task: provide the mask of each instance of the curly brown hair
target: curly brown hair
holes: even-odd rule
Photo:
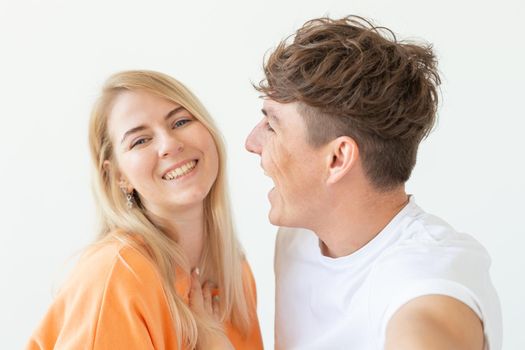
[[[393,32],[386,28],[375,26],[365,19],[357,16],[349,16],[341,19],[319,18],[308,21],[295,34],[282,41],[267,59],[264,66],[265,78],[255,88],[269,98],[281,103],[299,102],[298,112],[304,117],[307,126],[309,143],[315,146],[321,146],[337,137],[345,135],[353,138],[358,145],[365,171],[372,184],[380,190],[389,190],[407,181],[416,162],[417,149],[421,140],[429,134],[435,122],[438,102],[438,86],[440,82],[435,55],[430,44],[420,44],[398,41]]]

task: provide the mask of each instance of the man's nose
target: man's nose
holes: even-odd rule
[[[262,140],[261,129],[260,127],[261,123],[258,123],[253,129],[248,136],[246,140],[245,145],[246,150],[252,153],[258,154],[260,155],[262,151]]]

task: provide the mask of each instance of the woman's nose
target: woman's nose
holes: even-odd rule
[[[180,153],[184,150],[184,143],[179,139],[173,135],[164,135],[161,139],[159,150],[159,157],[163,158]]]

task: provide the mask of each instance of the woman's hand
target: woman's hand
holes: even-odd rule
[[[190,307],[197,316],[216,324],[216,329],[220,329],[222,331],[213,332],[211,337],[206,341],[205,348],[212,350],[235,350],[233,346],[224,332],[220,319],[220,310],[219,295],[212,296],[212,288],[213,286],[211,282],[205,282],[202,286],[199,280],[198,270],[196,268],[191,275],[191,286],[189,298]]]

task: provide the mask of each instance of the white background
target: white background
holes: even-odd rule
[[[348,14],[360,14],[392,29],[402,38],[423,38],[435,44],[443,77],[440,121],[434,133],[421,145],[417,167],[407,187],[423,208],[445,218],[460,231],[469,232],[485,245],[493,258],[492,277],[501,298],[504,321],[504,349],[525,349],[524,315],[525,311],[525,241],[523,224],[525,192],[523,86],[525,57],[523,31],[524,6],[522,0],[480,1],[423,1],[419,0],[375,1],[148,1],[60,1],[0,0],[0,349],[21,349],[42,317],[75,253],[94,238],[94,213],[90,187],[87,122],[91,105],[104,79],[111,73],[126,69],[154,69],[170,74],[184,82],[200,97],[218,123],[227,140],[231,194],[239,234],[253,268],[258,283],[259,313],[266,349],[273,349],[273,248],[276,229],[267,223],[268,204],[265,196],[272,184],[259,170],[259,159],[244,150],[244,138],[261,116],[259,95],[249,84],[262,78],[263,55],[308,19],[326,14],[336,17]]]

